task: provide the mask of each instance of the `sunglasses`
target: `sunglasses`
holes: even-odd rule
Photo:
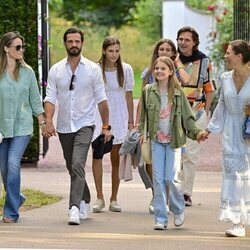
[[[69,89],[70,91],[74,90],[75,86],[75,85],[72,83],[76,81],[76,75],[73,74],[71,78]]]
[[[22,49],[24,51],[26,46],[24,45],[17,45],[15,46],[8,46],[11,47],[15,47],[16,49],[16,51],[20,51]]]

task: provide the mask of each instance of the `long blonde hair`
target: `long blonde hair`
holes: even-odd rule
[[[5,50],[5,46],[7,47],[11,46],[12,42],[17,38],[19,38],[23,41],[22,42],[23,45],[25,41],[23,37],[17,32],[9,32],[5,34],[4,34],[0,40],[0,79],[2,78],[7,66],[7,53]],[[21,60],[16,60],[16,66],[13,73],[15,81],[16,80],[18,79],[19,71],[21,66],[28,67],[28,66],[23,59],[19,59]]]
[[[169,76],[168,89],[168,94],[169,98],[168,99],[168,103],[172,103],[174,97],[175,91],[175,89],[181,89],[181,87],[175,73],[176,72],[174,64],[171,58],[165,56],[161,56],[156,59],[153,66],[153,69],[155,69],[155,67],[158,62],[162,62],[167,65],[170,69],[171,71],[172,69],[173,74]],[[157,78],[156,81],[158,84]]]

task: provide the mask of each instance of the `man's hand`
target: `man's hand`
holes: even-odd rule
[[[104,143],[105,143],[111,140],[112,136],[112,132],[111,134],[110,130],[106,129],[102,129],[102,133],[104,136]]]
[[[42,135],[46,138],[50,138],[52,136],[56,136],[56,132],[54,126],[52,122],[46,122],[46,123],[42,130]]]

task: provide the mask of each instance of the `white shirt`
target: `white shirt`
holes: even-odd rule
[[[78,131],[81,127],[95,125],[94,116],[96,105],[107,99],[105,92],[104,84],[100,68],[93,62],[81,56],[81,59],[74,73],[76,76],[74,83],[74,89],[70,91],[69,88],[72,75],[73,74],[69,63],[66,58],[53,65],[49,72],[48,79],[48,85],[46,89],[46,96],[43,102],[49,102],[55,105],[55,104],[58,99],[59,107],[57,121],[57,131],[60,133],[69,133]]]

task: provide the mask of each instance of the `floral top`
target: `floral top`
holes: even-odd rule
[[[166,93],[161,93],[161,107],[159,115],[159,128],[157,132],[157,140],[161,143],[168,143],[171,141],[170,126],[170,118],[172,105],[170,104],[168,104],[168,94]]]

